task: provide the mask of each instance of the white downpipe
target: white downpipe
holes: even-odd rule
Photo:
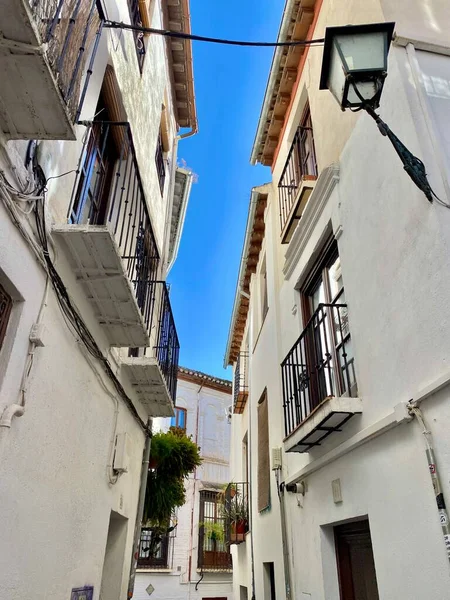
[[[11,404],[5,408],[2,415],[0,419],[0,427],[6,428],[10,428],[12,423],[13,418],[23,416],[25,409],[23,405],[15,404]]]

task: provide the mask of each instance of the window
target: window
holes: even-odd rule
[[[316,376],[315,387],[312,391],[314,396],[312,408],[327,396],[339,396],[346,395],[355,396],[357,392],[353,353],[348,323],[348,315],[341,269],[341,265],[336,241],[332,238],[325,247],[320,257],[312,271],[303,289],[302,308],[304,323],[311,323],[311,331],[306,343],[310,345],[306,352],[315,356],[313,360],[316,364]]]
[[[175,407],[175,416],[171,418],[170,426],[173,427],[178,427],[182,429],[186,430],[186,424],[187,410],[183,408],[179,407]]]
[[[13,302],[11,296],[6,292],[4,288],[0,284],[0,351],[4,341],[9,320],[11,313]]]
[[[269,439],[268,409],[267,395],[265,391],[258,404],[258,491],[258,511],[264,511],[270,507],[270,477],[271,473],[270,468]]]
[[[364,520],[335,527],[336,556],[338,569],[340,593],[340,600],[379,600],[375,566],[369,524],[368,520]]]
[[[232,566],[232,561],[230,551],[225,541],[225,519],[222,508],[223,504],[223,496],[218,492],[205,490],[200,492],[199,538],[198,553],[198,566],[203,569],[216,570],[229,570]]]
[[[161,195],[163,194],[164,190],[165,181],[166,175],[166,170],[164,156],[164,149],[161,130],[160,130],[157,141],[156,151],[155,156],[155,160],[158,177]]]
[[[135,41],[135,45],[138,63],[140,72],[142,72],[143,65],[145,57],[146,50],[145,45],[145,38],[144,33],[137,31],[133,31]],[[131,24],[137,27],[143,27],[139,4],[139,0],[128,0],[129,6],[130,18]]]
[[[288,243],[301,215],[312,188],[308,188],[309,192],[304,194],[297,194],[305,181],[317,179],[318,172],[316,158],[312,122],[309,104],[307,103],[304,109],[299,126],[294,136],[287,160],[278,184],[280,221],[283,243]]]
[[[161,533],[154,529],[143,527],[141,533],[138,560],[138,568],[168,568],[169,546],[170,538],[168,533]]]

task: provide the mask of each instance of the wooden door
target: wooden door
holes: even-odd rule
[[[379,600],[374,559],[368,520],[365,520],[335,527],[336,551],[340,590],[340,600]]]

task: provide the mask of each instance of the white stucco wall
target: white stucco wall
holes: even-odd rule
[[[228,409],[232,402],[231,389],[226,392],[208,387],[207,383],[201,384],[179,378],[176,405],[187,410],[186,431],[200,446],[203,463],[186,482],[186,502],[177,512],[177,520],[176,535],[172,540],[169,550],[169,565],[167,570],[139,570],[136,579],[136,588],[135,599],[146,600],[148,596],[145,590],[150,583],[155,589],[151,596],[156,600],[200,600],[205,597],[222,597],[233,600],[232,576],[230,572],[204,572],[200,583],[196,586],[201,577],[201,571],[198,567],[198,552],[200,492],[203,489],[216,489],[229,483],[230,440],[231,426],[227,419]],[[155,424],[156,428],[165,431],[170,427],[170,419],[158,419]]]
[[[449,253],[450,212],[436,203],[430,204],[408,177],[388,140],[381,135],[368,115],[342,114],[330,93],[317,91],[322,53],[310,50],[273,173],[274,188],[268,199],[265,240],[260,259],[266,256],[269,308],[262,330],[258,332],[258,273],[252,277],[250,310],[247,323],[250,333],[250,396],[245,414],[233,416],[232,476],[241,471],[239,452],[246,429],[257,427],[256,405],[264,388],[268,388],[270,447],[283,447],[283,406],[280,364],[304,328],[298,286],[309,270],[328,230],[335,233],[338,243],[359,391],[364,411],[308,454],[283,454],[282,480],[290,481],[305,467],[313,472],[303,477],[308,490],[303,498],[287,492],[285,501],[293,599],[339,599],[333,526],[351,519],[369,517],[380,599],[448,598],[449,567],[420,429],[417,421],[400,425],[339,458],[342,445],[379,427],[398,403],[416,397],[419,390],[449,372],[446,340],[450,331],[445,309],[450,296]],[[389,71],[379,113],[410,150],[424,161],[433,188],[443,200],[449,202],[448,188],[449,56],[407,47],[391,47]],[[302,249],[286,270],[286,246],[280,243],[277,186],[308,90],[319,173],[334,163],[340,180],[321,209],[302,231],[302,219],[290,244]],[[446,7],[440,2],[422,3],[416,12],[399,3],[349,2],[344,5],[325,0],[314,37],[319,37],[324,25],[382,20],[387,4],[401,34],[429,37],[431,20],[418,20],[426,9],[440,15],[442,32]],[[262,563],[274,560],[277,597],[285,597],[279,511],[273,479],[272,484],[272,509],[268,515],[258,515],[253,502],[254,561],[256,598],[264,597]],[[445,428],[449,415],[447,386],[422,403],[423,412],[433,434],[444,494],[449,499],[450,446]],[[235,553],[235,593],[240,585],[251,585],[249,538]],[[331,483],[340,478],[343,502],[334,504]],[[256,445],[252,442],[251,467],[253,481],[257,476]],[[317,193],[310,201],[320,203]]]
[[[115,582],[113,600],[126,597],[132,550],[144,440],[144,433],[97,364],[97,377],[63,318],[51,288],[43,317],[43,347],[36,350],[28,384],[24,416],[13,420],[11,429],[0,428],[0,504],[2,508],[0,527],[0,597],[15,600],[26,598],[70,598],[71,589],[90,585],[94,586],[94,600],[99,598],[111,511],[126,519],[126,526],[120,528],[120,542],[124,548],[106,566],[114,571]],[[176,143],[172,143],[164,193],[160,193],[154,158],[165,89],[168,99],[167,109],[171,139],[177,135],[171,100],[171,86],[163,38],[149,39],[143,74],[139,76],[132,32],[118,34],[104,30],[81,118],[92,120],[107,62],[114,66],[132,132],[148,207],[161,255],[166,247],[167,222],[171,204],[171,167],[176,163]],[[16,402],[29,348],[28,340],[31,328],[38,315],[45,288],[45,274],[0,201],[0,282],[12,296],[15,303],[0,356],[0,415],[5,406]],[[119,377],[118,353],[111,349],[88,300],[75,278],[62,248],[51,244],[52,257],[72,299],[102,351]],[[85,127],[79,125],[75,142],[42,142],[39,146],[39,160],[47,179],[77,169]],[[75,175],[71,173],[48,182],[48,222],[65,223]],[[128,433],[128,471],[113,485],[109,482],[108,467],[111,463],[112,444],[116,433]],[[10,142],[5,149],[19,173],[23,168],[26,142]],[[126,0],[105,2],[110,18],[130,22]],[[120,380],[144,422],[148,416],[127,379]],[[1,150],[0,167],[11,182],[17,185],[12,169]],[[161,26],[161,6],[158,2],[153,13],[155,27]],[[19,218],[26,229],[33,235],[34,218]]]

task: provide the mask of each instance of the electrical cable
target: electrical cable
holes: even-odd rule
[[[204,36],[169,30],[153,28],[149,27],[137,26],[116,21],[106,20],[103,26],[106,28],[127,30],[134,31],[146,34],[153,34],[165,37],[183,39],[217,44],[248,47],[293,47],[300,46],[321,45],[325,42],[324,38],[305,40],[278,42],[258,42],[234,40]]]
[[[119,396],[124,400],[133,416],[147,436],[149,434],[147,426],[140,417],[134,405],[120,382],[116,376],[108,360],[103,354],[82,318],[75,307],[72,303],[66,288],[54,265],[49,253],[45,220],[45,195],[40,210],[37,202],[34,207],[37,233],[43,252],[48,274],[52,282],[58,303],[66,322],[72,331],[93,357],[100,362],[103,369],[112,382]],[[40,191],[45,194],[45,188]]]

